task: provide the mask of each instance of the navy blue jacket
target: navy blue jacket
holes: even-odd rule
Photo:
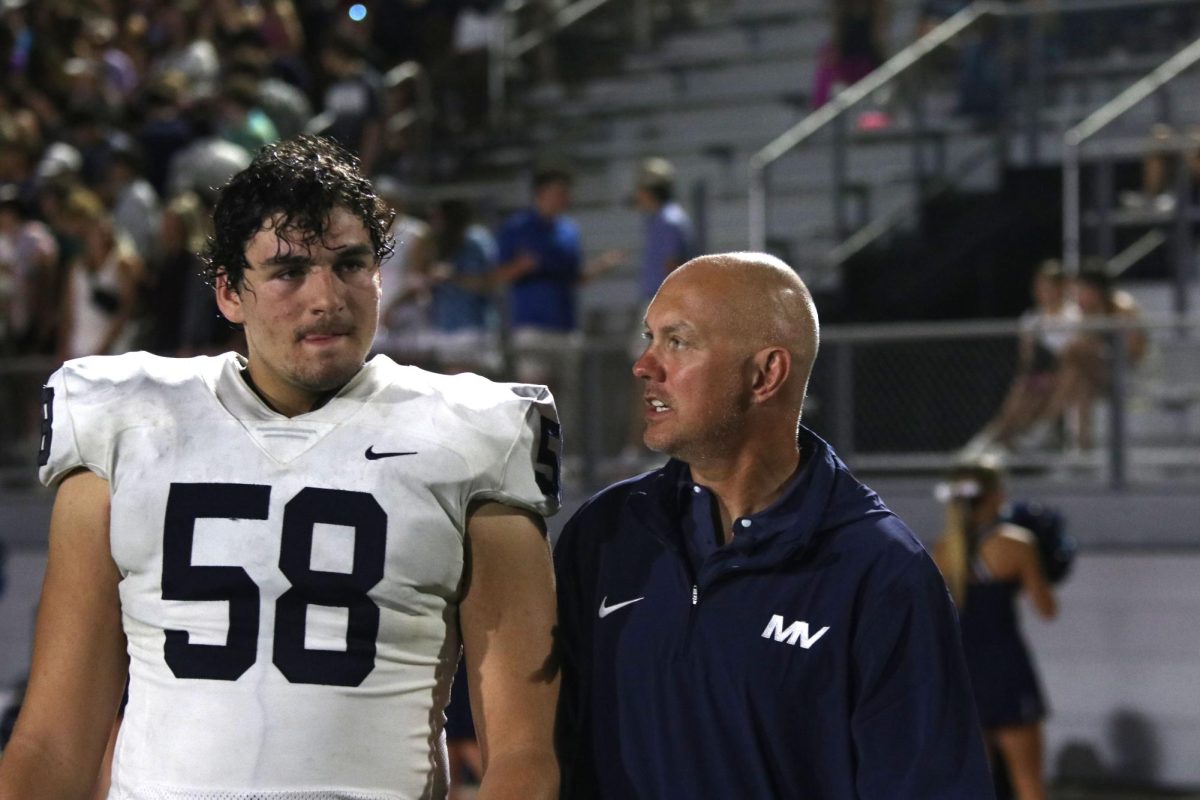
[[[828,445],[805,429],[800,438],[805,466],[791,493],[773,507],[755,536],[739,534],[704,560],[696,575],[683,548],[680,487],[687,485],[688,467],[679,462],[608,488],[589,500],[567,524],[555,548],[564,666],[559,728],[564,800],[656,798],[855,800],[985,800],[994,794],[961,649],[956,616],[942,577],[913,533],[866,487],[855,479]]]

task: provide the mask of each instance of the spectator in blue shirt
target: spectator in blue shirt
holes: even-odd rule
[[[631,358],[638,359],[645,345],[642,334],[645,311],[665,277],[695,254],[695,237],[692,223],[687,213],[675,199],[675,170],[670,162],[661,157],[647,158],[641,165],[635,183],[634,202],[644,221],[644,235],[639,282],[640,306],[632,333]],[[639,418],[642,402],[640,389],[634,388],[628,440],[619,460],[623,466],[633,466],[644,453],[641,437],[643,427]]]
[[[491,286],[496,259],[495,241],[484,227],[472,223],[472,211],[469,202],[459,199],[445,199],[435,207],[431,220],[435,250],[435,261],[432,267],[432,310],[434,334],[433,348],[443,372],[493,372],[498,368]]]
[[[581,344],[576,307],[576,286],[618,265],[623,255],[611,251],[585,263],[578,225],[566,215],[571,199],[572,173],[559,165],[539,168],[532,178],[533,205],[512,215],[504,222],[497,238],[500,264],[495,275],[500,282],[511,284],[509,295],[509,323],[511,327],[511,343],[516,354],[515,370],[518,381],[548,385],[557,398],[577,398],[578,351]],[[560,406],[565,428],[577,429],[577,415],[570,403]]]
[[[635,188],[634,201],[644,220],[644,244],[641,263],[640,292],[644,304],[648,305],[667,275],[694,255],[695,237],[691,219],[675,198],[675,171],[670,162],[658,157],[647,159],[640,168]],[[641,324],[639,319],[639,336]]]
[[[565,528],[555,550],[563,670],[559,729],[564,798],[652,799],[985,800],[994,796],[951,599],[941,575],[917,539],[872,491],[857,481],[828,445],[798,421],[819,340],[816,312],[806,286],[784,262],[758,253],[695,258],[667,277],[646,314],[648,345],[633,370],[644,386],[647,446],[672,457],[664,467],[604,490],[581,508]]]

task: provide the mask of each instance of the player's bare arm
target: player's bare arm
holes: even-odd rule
[[[0,763],[0,798],[4,800],[90,798],[127,675],[127,656],[117,589],[120,577],[109,550],[109,482],[83,469],[67,478],[59,488],[50,525],[48,563],[40,604],[31,671],[26,699],[12,739]]]
[[[540,519],[527,512],[496,503],[485,503],[473,509],[467,524],[467,574],[460,616],[472,705],[485,768],[478,800],[537,800],[557,797],[559,780],[553,745],[553,729],[558,690],[557,668],[552,659],[552,632],[557,620],[550,547]]]

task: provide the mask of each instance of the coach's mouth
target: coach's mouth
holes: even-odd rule
[[[649,419],[660,417],[672,411],[672,407],[662,399],[655,397],[645,396],[646,408],[646,417]]]

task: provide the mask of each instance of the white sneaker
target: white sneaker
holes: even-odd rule
[[[1166,214],[1174,211],[1176,207],[1176,199],[1174,195],[1163,193],[1155,197],[1153,205],[1155,211]]]

